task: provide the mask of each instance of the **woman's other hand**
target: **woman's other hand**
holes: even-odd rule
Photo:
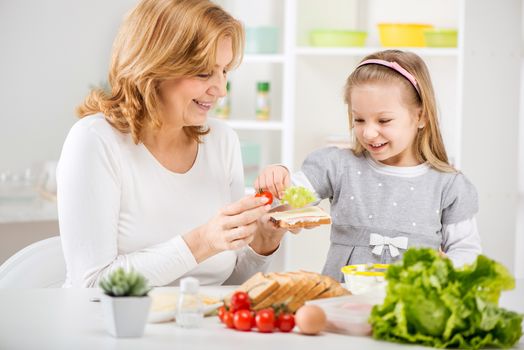
[[[263,170],[259,175],[255,181],[254,186],[256,191],[261,190],[267,190],[271,192],[276,198],[281,199],[282,196],[287,187],[289,187],[290,183],[290,176],[289,172],[287,168],[281,165],[270,165]]]
[[[280,205],[270,210],[270,212],[259,218],[257,223],[258,227],[254,240],[250,244],[251,248],[260,255],[269,255],[277,250],[283,237],[288,230],[285,228],[281,228],[270,220],[271,213],[281,211],[289,210],[291,208],[287,205]],[[301,228],[289,230],[289,231],[295,234],[299,233]]]
[[[265,205],[268,199],[264,197],[247,196],[231,204],[220,210],[218,214],[207,223],[184,236],[184,238],[193,255],[198,263],[225,250],[237,250],[249,244],[254,240],[257,229],[257,220],[270,210],[270,205]]]

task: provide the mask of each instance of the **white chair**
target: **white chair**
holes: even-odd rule
[[[16,253],[12,256],[0,266],[0,288],[60,288],[66,279],[66,270],[60,236],[56,236],[36,242],[24,248]]]

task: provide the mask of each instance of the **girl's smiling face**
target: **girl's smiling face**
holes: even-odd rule
[[[414,141],[419,128],[423,122],[420,118],[420,108],[408,105],[405,101],[402,88],[399,84],[374,82],[356,86],[352,90],[350,97],[350,114],[353,120],[354,132],[357,139],[374,159],[388,165],[395,166],[414,166],[421,163],[415,153]]]

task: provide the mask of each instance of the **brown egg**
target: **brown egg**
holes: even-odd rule
[[[296,313],[295,318],[295,322],[299,329],[301,333],[309,335],[316,335],[324,329],[326,325],[326,315],[322,308],[315,305],[303,305]]]

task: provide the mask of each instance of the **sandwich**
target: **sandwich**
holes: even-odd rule
[[[298,228],[313,227],[325,224],[331,224],[331,217],[327,213],[317,206],[311,206],[279,212],[273,212],[269,220],[280,227],[289,229]]]

